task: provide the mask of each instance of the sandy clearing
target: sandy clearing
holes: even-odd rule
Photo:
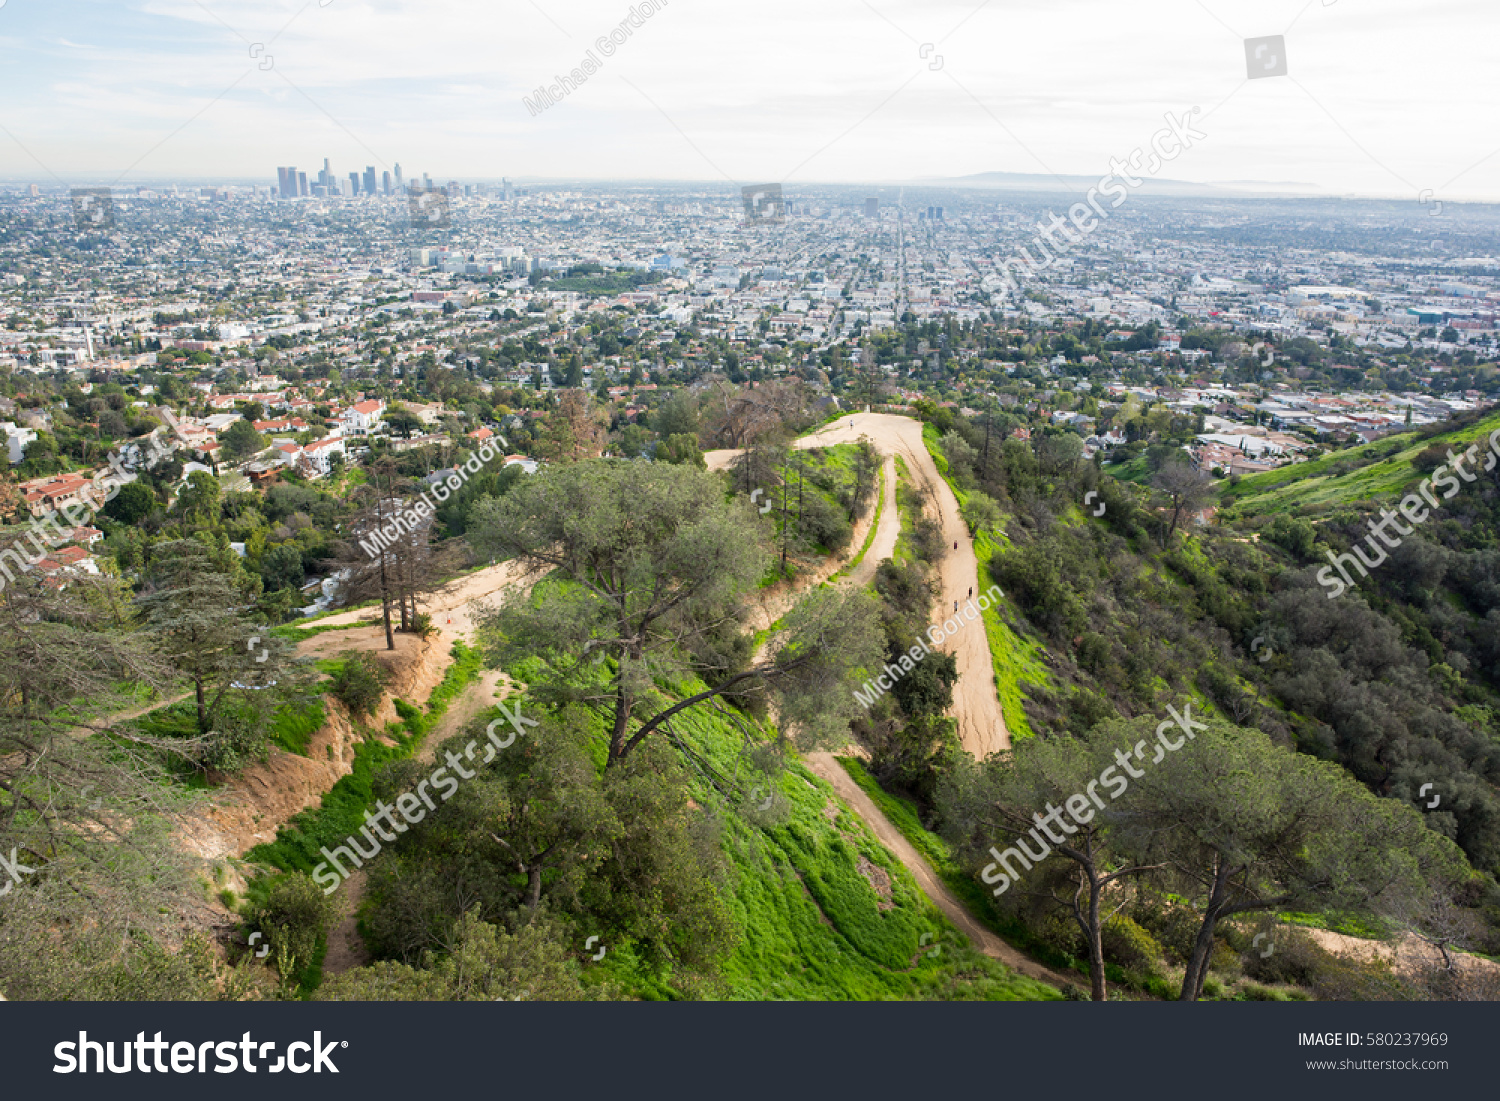
[[[496,598],[506,590],[530,580],[525,570],[516,562],[507,562],[480,569],[455,579],[418,601],[420,609],[430,615],[442,638],[448,643],[458,639],[468,640],[473,634],[474,622],[490,598]],[[380,623],[381,610],[376,606],[356,609],[319,620],[309,626],[329,626],[360,622]]]
[[[1398,974],[1410,977],[1430,968],[1441,966],[1441,955],[1438,949],[1408,932],[1389,942],[1363,939],[1329,930],[1304,927],[1293,927],[1308,935],[1321,947],[1330,952],[1366,962],[1378,960],[1391,965]],[[1495,972],[1500,972],[1500,963],[1451,949],[1459,969]]]

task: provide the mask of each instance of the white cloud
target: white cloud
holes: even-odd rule
[[[449,177],[548,175],[762,180],[889,180],[999,171],[1099,174],[1109,159],[1147,141],[1166,111],[1202,106],[1209,139],[1170,167],[1180,179],[1301,180],[1331,192],[1500,198],[1500,155],[1473,166],[1500,144],[1487,124],[1500,91],[1500,10],[1487,0],[1441,0],[1418,7],[1396,0],[1203,0],[1069,0],[1041,5],[1021,0],[767,0],[745,5],[715,0],[667,0],[609,57],[595,46],[631,10],[627,0],[422,0],[204,0],[154,0],[129,6],[90,0],[0,9],[0,121],[59,174],[120,171],[160,142],[133,175],[255,176],[269,181],[277,164],[319,165],[326,155],[343,171],[374,162]],[[591,48],[603,68],[563,101],[533,119],[521,98],[576,66]],[[1242,36],[1285,33],[1289,76],[1247,81]],[[83,27],[100,45],[84,46],[62,36]]]

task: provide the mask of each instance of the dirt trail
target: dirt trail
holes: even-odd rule
[[[942,590],[934,616],[938,626],[951,618],[956,607],[963,608],[971,594],[976,597],[989,587],[980,580],[972,543],[951,489],[941,476],[922,439],[922,423],[907,416],[861,413],[841,418],[794,442],[800,450],[855,442],[867,436],[884,456],[901,456],[918,486],[926,489],[942,526],[945,551],[939,570]],[[982,623],[976,619],[953,630],[940,649],[956,654],[959,677],[949,715],[957,720],[961,743],[977,760],[1010,747],[1010,741],[996,692],[992,659]],[[887,478],[889,497],[876,542],[887,536],[888,544],[879,554],[873,545],[857,571],[872,579],[880,561],[893,553],[900,520],[894,505],[894,478]],[[710,469],[723,470],[739,453],[729,449],[704,453]]]
[[[795,442],[800,449],[854,441],[867,435],[885,455],[884,503],[873,543],[847,581],[861,586],[872,580],[880,562],[892,556],[900,531],[900,514],[896,504],[895,455],[901,454],[912,474],[930,486],[944,521],[944,538],[958,541],[963,555],[946,554],[942,571],[945,599],[957,584],[974,585],[978,567],[954,498],[922,442],[920,424],[907,418],[885,415],[856,414]],[[925,860],[829,753],[814,753],[803,756],[803,763],[832,786],[836,794],[858,815],[913,876],[919,887],[979,951],[1025,975],[1061,988],[1070,981],[1024,955],[984,927],[934,873]],[[979,757],[1009,744],[994,689],[991,660],[981,624],[975,622],[959,633],[959,682],[954,708],[962,730],[970,732],[963,745]],[[732,462],[737,451],[708,452],[710,469],[724,469]],[[976,641],[981,655],[965,654],[962,645]],[[964,722],[977,708],[986,718]],[[978,735],[984,730],[995,732],[988,740]],[[786,595],[794,600],[804,586]]]
[[[1069,980],[1027,957],[982,926],[938,877],[918,852],[890,822],[868,796],[852,779],[831,754],[814,753],[804,756],[803,761],[816,774],[831,784],[837,794],[875,833],[880,842],[890,850],[912,874],[923,891],[955,926],[967,935],[976,948],[985,955],[998,960],[1019,973],[1059,987],[1065,985]]]
[[[856,441],[860,435],[868,435],[885,454],[900,454],[919,486],[925,487],[936,506],[943,533],[945,552],[939,571],[942,589],[937,611],[937,623],[945,621],[973,595],[977,597],[989,586],[981,583],[971,540],[954,496],[923,443],[921,423],[911,418],[886,414],[855,414],[830,424],[807,438],[807,447]],[[959,677],[949,715],[957,720],[962,744],[977,760],[1009,748],[1010,741],[995,689],[992,659],[982,623],[977,620],[967,624],[958,623],[941,649],[956,654]]]

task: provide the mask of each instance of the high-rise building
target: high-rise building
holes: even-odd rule
[[[366,195],[373,196],[377,193],[375,168],[372,166],[367,166],[364,173],[363,182],[363,191]]]
[[[384,195],[389,196],[393,195],[393,186],[391,173],[385,170],[382,174],[382,188]]]
[[[394,166],[394,181],[395,187],[398,192],[404,190],[404,183],[402,171],[398,161]]]
[[[422,186],[424,192],[431,192],[433,188],[431,179],[429,174],[424,172],[422,176]]]
[[[330,160],[325,157],[323,168],[318,177],[318,183],[327,189],[332,184],[334,177],[331,168]]]
[[[875,197],[866,197],[864,212],[866,218],[874,218],[878,217],[879,209],[879,200]]]
[[[360,177],[358,172],[350,172],[349,177],[351,192],[351,196],[358,197],[361,188],[360,181]]]
[[[295,197],[296,182],[295,177],[295,169],[290,167],[278,166],[277,170],[278,180],[277,194],[282,199]]]
[[[310,197],[311,194],[307,174],[304,172],[297,172],[297,192],[300,197]]]

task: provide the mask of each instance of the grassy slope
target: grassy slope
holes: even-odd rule
[[[883,462],[877,471],[876,504],[867,535],[859,552],[847,565],[832,577],[829,581],[837,581],[857,568],[863,560],[875,538],[883,512],[885,481]]]
[[[1239,485],[1225,488],[1221,498],[1226,506],[1234,505],[1238,515],[1260,515],[1324,509],[1337,505],[1380,501],[1393,502],[1424,476],[1411,461],[1430,445],[1440,444],[1457,452],[1478,441],[1483,451],[1490,433],[1500,428],[1500,412],[1466,428],[1419,441],[1411,432],[1390,436],[1366,447],[1356,447],[1242,479]]]
[[[830,786],[797,762],[769,783],[740,756],[744,736],[728,718],[700,705],[672,719],[671,728],[685,750],[679,752],[692,776],[693,801],[722,826],[722,844],[733,868],[725,896],[742,937],[720,972],[730,998],[749,1000],[857,1000],[927,999],[1038,1000],[1058,997],[1051,988],[1021,976],[974,951],[858,817],[836,800]],[[625,944],[602,964],[599,970],[636,997],[674,997],[671,975],[645,973]],[[889,877],[892,907],[881,910],[882,898],[859,868],[861,858]],[[601,769],[607,744],[606,715],[594,711],[590,734]],[[768,814],[757,812],[751,792],[768,784],[776,796]],[[507,671],[522,681],[537,674],[533,659]],[[702,690],[702,683],[691,681],[676,686],[672,698]],[[922,953],[938,943],[943,949],[936,957]]]

